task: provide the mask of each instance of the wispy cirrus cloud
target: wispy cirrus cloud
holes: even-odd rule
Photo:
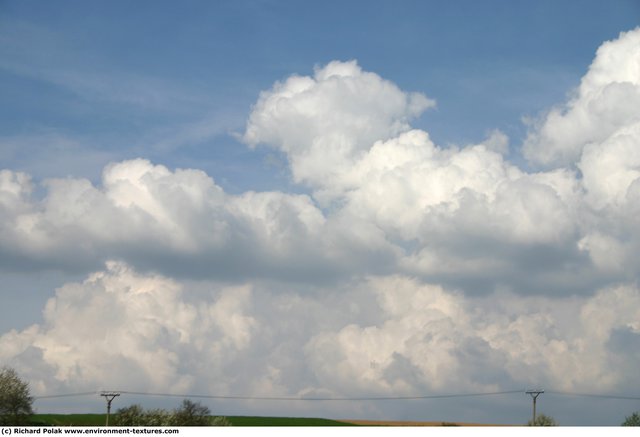
[[[129,69],[119,68],[86,48],[76,41],[69,41],[62,35],[56,31],[44,28],[32,23],[4,20],[0,29],[0,69],[12,74],[43,82],[72,93],[85,102],[97,101],[123,105],[131,109],[179,114],[205,108],[207,103],[206,99],[185,87],[161,77],[148,74],[137,74]]]

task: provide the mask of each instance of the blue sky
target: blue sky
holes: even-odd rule
[[[414,126],[427,129],[438,144],[463,144],[481,140],[491,129],[502,129],[517,146],[525,134],[522,116],[534,116],[562,99],[578,83],[600,43],[637,24],[638,2],[477,2],[350,2],[306,3],[279,1],[233,2],[188,2],[181,6],[168,2],[88,2],[43,3],[39,2],[3,2],[2,10],[4,48],[2,132],[8,137],[51,136],[90,148],[91,156],[79,157],[72,145],[60,145],[62,156],[73,155],[56,172],[89,176],[110,159],[144,156],[171,166],[204,165],[233,191],[270,185],[278,188],[287,178],[274,179],[272,169],[264,170],[264,154],[248,152],[228,134],[242,130],[248,110],[260,91],[292,73],[309,74],[315,66],[334,60],[357,60],[364,69],[376,72],[407,90],[423,92],[438,101],[438,109],[425,113]],[[23,147],[3,158],[7,163],[50,177],[53,169],[35,165]],[[186,133],[205,123],[208,131],[193,139]]]
[[[368,1],[64,2],[6,1],[0,3],[0,275],[3,304],[0,315],[0,363],[15,366],[39,395],[109,389],[175,393],[214,392],[228,395],[354,397],[491,392],[543,386],[551,392],[637,394],[637,353],[624,347],[640,341],[640,293],[638,288],[640,173],[639,3],[635,1]],[[426,420],[420,406],[357,404],[345,410],[329,405],[288,404],[284,410],[276,405],[221,402],[211,405],[227,414],[261,413]],[[619,424],[632,406],[627,401],[564,403],[558,394],[548,412],[564,424]],[[528,417],[529,398],[521,406],[500,398],[480,404],[465,399],[457,418],[445,404],[433,409],[436,419],[518,423]],[[39,409],[102,408],[102,398],[92,403],[42,404]]]

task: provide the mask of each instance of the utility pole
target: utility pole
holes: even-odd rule
[[[532,426],[535,426],[536,416],[536,404],[537,398],[540,394],[544,393],[544,390],[529,390],[525,392],[527,393],[526,394],[532,395],[531,396],[533,400],[533,411]]]
[[[111,404],[114,399],[119,396],[120,396],[120,392],[103,392],[102,391],[101,396],[105,397],[105,399],[107,402],[107,408],[106,425],[104,426],[109,426],[109,420],[111,408]]]

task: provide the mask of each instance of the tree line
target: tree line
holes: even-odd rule
[[[176,427],[191,426],[231,426],[231,423],[224,417],[212,417],[209,408],[197,402],[185,399],[180,406],[172,411],[161,409],[149,409],[145,410],[142,406],[136,404],[117,410],[114,421],[114,425],[119,426],[172,426]]]
[[[208,407],[192,401],[186,398],[179,407],[171,411],[162,409],[145,409],[137,404],[117,410],[114,419],[114,425],[119,426],[228,426],[232,424],[224,417],[213,417]],[[9,367],[3,367],[0,371],[0,426],[26,426],[31,425],[31,418],[34,414],[33,405],[34,398],[31,396],[28,382],[23,381],[14,369]],[[552,417],[541,414],[537,417],[535,422],[529,421],[528,426],[556,426],[557,424]],[[621,426],[640,426],[640,412],[636,412],[625,418]]]
[[[231,426],[230,422],[224,417],[213,417],[208,407],[192,401],[185,398],[179,407],[173,410],[155,409],[145,409],[137,404],[117,410],[114,419],[114,426],[172,426],[178,427],[189,426]],[[34,399],[30,393],[29,384],[21,379],[14,369],[4,366],[0,371],[0,426],[28,426],[33,424],[31,420],[34,413],[33,404]]]

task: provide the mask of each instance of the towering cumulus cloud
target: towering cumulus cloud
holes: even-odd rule
[[[531,162],[549,167],[571,167],[579,169],[582,175],[581,187],[584,191],[583,205],[585,216],[591,220],[583,229],[584,236],[578,246],[588,253],[597,268],[619,273],[637,271],[636,253],[640,247],[640,233],[637,219],[640,206],[640,93],[640,30],[622,33],[617,40],[604,43],[598,50],[595,58],[572,99],[564,105],[551,110],[530,133],[524,146],[524,152]]]
[[[535,171],[527,171],[507,159],[504,133],[465,147],[435,145],[427,132],[412,128],[410,122],[435,103],[421,93],[409,93],[352,61],[318,66],[312,77],[293,75],[260,94],[250,113],[242,140],[251,147],[272,147],[287,156],[293,180],[309,194],[273,192],[226,193],[210,176],[196,169],[172,169],[141,159],[114,163],[105,168],[99,184],[76,178],[33,181],[29,175],[11,170],[0,171],[0,259],[6,271],[42,271],[54,269],[85,276],[85,280],[60,284],[43,311],[43,320],[22,331],[9,331],[0,337],[0,361],[20,365],[39,394],[109,387],[137,390],[267,396],[410,396],[439,393],[501,391],[541,385],[558,390],[638,392],[637,349],[625,346],[640,344],[640,221],[640,28],[603,44],[573,97],[542,115],[532,126],[521,151]],[[375,404],[345,404],[340,414],[375,414]]]
[[[636,124],[640,119],[638,108],[640,104],[640,67],[637,60],[640,55],[640,33],[636,30],[621,34],[619,39],[604,43],[598,50],[595,58],[574,94],[568,102],[550,110],[531,131],[524,146],[524,153],[532,162],[551,167],[570,165],[578,161],[589,145],[602,143],[617,133]]]
[[[272,89],[262,93],[249,118],[243,140],[253,147],[262,142],[283,151],[289,159],[294,180],[327,190],[331,193],[334,179],[340,178],[367,149],[376,141],[390,138],[409,129],[409,121],[436,103],[420,93],[404,93],[397,86],[373,73],[362,71],[355,61],[347,62],[334,61],[323,67],[316,69],[314,77],[292,76],[282,83],[276,83]]]

